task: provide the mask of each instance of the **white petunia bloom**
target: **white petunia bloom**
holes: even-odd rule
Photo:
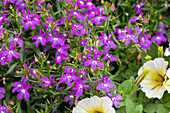
[[[104,97],[100,98],[96,96],[90,98],[86,98],[78,102],[77,106],[74,108],[73,107],[73,112],[71,113],[115,113],[115,110],[112,106],[112,102],[110,98],[108,97]]]
[[[166,56],[170,56],[170,43],[168,48],[166,48],[164,55]]]
[[[156,98],[156,97],[160,99],[161,99],[163,95],[166,90],[167,90],[169,94],[170,92],[170,80],[167,80],[167,77],[170,78],[170,68],[167,72],[166,68],[167,69],[168,62],[166,61],[162,58],[156,58],[156,59],[148,61],[149,62],[144,63],[144,65],[140,68],[138,72],[138,77],[143,71],[143,67],[149,68],[150,70],[149,74],[146,77],[140,84],[142,88],[141,90],[145,93],[148,98]]]

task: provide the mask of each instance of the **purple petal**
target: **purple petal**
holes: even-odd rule
[[[5,91],[5,88],[0,88],[0,93]]]

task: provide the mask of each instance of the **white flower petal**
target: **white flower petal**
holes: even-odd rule
[[[115,113],[115,109],[112,107],[108,108],[105,112],[104,110],[104,113]]]
[[[101,107],[101,103],[102,103],[100,98],[96,96],[95,96],[91,98],[87,98],[82,100],[78,102],[77,106],[81,107],[82,108],[87,111],[92,111],[90,110],[97,109],[99,107]]]
[[[164,78],[164,74],[165,74],[168,63],[167,61],[166,61],[162,58],[157,58],[154,60],[156,71],[160,74],[158,75],[162,75]]]
[[[170,53],[169,48],[166,48],[164,55],[166,56],[170,56]]]
[[[110,98],[108,97],[103,97],[101,98],[102,102],[102,107],[103,109],[107,109],[107,108],[112,106],[112,102]]]
[[[97,112],[106,113],[115,113],[115,109],[113,108],[112,107],[112,102],[110,98],[108,97],[104,97],[100,98],[96,96],[93,97],[84,99],[78,102],[77,106],[73,109],[73,113],[99,113]]]
[[[149,74],[145,77],[148,79],[149,79],[157,81],[161,81],[162,83],[163,79],[163,76],[160,76],[157,72],[156,67],[155,69],[155,64],[153,60],[149,61],[144,64],[144,67],[151,69],[150,70]],[[160,64],[159,63],[159,65],[160,65]]]
[[[156,98],[156,97],[160,99],[160,97],[161,99],[163,95],[165,90],[166,90],[164,86],[162,85],[163,83],[148,79],[144,79],[141,83],[141,87],[144,87],[141,89],[144,93],[145,91],[146,96],[149,98]]]
[[[166,74],[169,79],[170,79],[170,68],[168,69]]]
[[[143,66],[139,68],[141,69],[138,70],[138,77],[143,71]]]
[[[165,83],[164,81],[164,85],[166,89],[168,92],[169,94],[170,92],[170,80],[169,80]]]
[[[72,113],[90,113],[88,112],[83,109],[79,107],[75,107],[75,109],[74,107]]]

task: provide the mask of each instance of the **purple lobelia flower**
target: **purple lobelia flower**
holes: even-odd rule
[[[70,33],[72,36],[70,37],[73,37],[74,34],[78,36],[82,35],[82,36],[87,33],[86,32],[85,27],[81,24],[83,23],[74,24],[74,22],[71,26],[71,27],[70,31],[71,29]]]
[[[145,34],[145,32],[143,32],[143,33],[139,40],[139,44],[141,45],[141,48],[146,49],[146,48],[150,49],[150,45],[153,43],[148,39],[151,37],[149,34]]]
[[[68,56],[68,52],[64,49],[69,49],[70,47],[70,45],[66,45],[68,44],[64,45],[61,46],[59,44],[58,47],[56,47],[57,51],[56,52],[56,56],[63,55]]]
[[[36,35],[32,37],[32,41],[33,39],[37,41],[35,41],[35,45],[37,48],[40,42],[42,45],[46,45],[46,39],[44,38],[46,34],[45,31],[42,35],[41,32],[41,28],[39,31],[40,35]]]
[[[54,17],[50,16],[48,19],[47,23],[43,23],[41,24],[46,27],[42,28],[44,29],[42,30],[49,29],[53,26],[52,25]]]
[[[40,79],[42,83],[41,84],[44,88],[45,90],[46,88],[46,87],[51,85],[51,83],[56,83],[54,81],[54,77],[53,79],[51,75],[48,80],[48,77],[40,77]]]
[[[86,45],[86,44],[89,44],[87,43],[87,39],[83,39],[82,41],[81,38],[79,38],[79,44],[81,44],[81,45]],[[81,40],[81,41],[80,40]]]
[[[66,83],[68,86],[72,86],[72,81],[74,81],[74,82],[78,80],[78,77],[74,74],[76,73],[75,70],[76,72],[75,68],[72,69],[71,67],[67,66],[65,68],[66,75],[65,73],[61,78],[60,76],[59,82],[61,83],[66,81]]]
[[[110,92],[110,88],[113,89],[115,88],[115,85],[111,83],[108,82],[112,80],[109,78],[107,77],[109,76],[103,77],[101,76],[102,83],[97,85],[97,88],[95,89],[100,90],[104,89],[107,94]]]
[[[22,0],[17,0],[16,3],[16,5],[18,5],[22,2],[24,1]]]
[[[0,28],[0,40],[1,40],[4,33],[3,25],[1,25]]]
[[[92,0],[87,0],[86,4],[86,8],[92,10],[96,9],[96,6],[90,1]]]
[[[102,52],[105,56],[104,55],[103,60],[105,60],[109,58],[111,62],[112,61],[117,61],[117,58],[113,55],[108,53],[108,51],[104,50],[106,51],[102,51]]]
[[[0,113],[13,113],[9,110],[8,109],[3,102],[3,107],[1,104],[0,107]]]
[[[5,17],[7,14],[3,14],[2,16],[0,13],[0,25],[5,21],[11,22],[10,21],[12,20],[10,20]]]
[[[15,91],[19,92],[21,88],[24,83],[16,82],[13,83],[14,88],[12,89],[12,93],[16,92]]]
[[[113,95],[109,94],[108,95],[111,99],[112,100],[112,104],[114,104],[118,109],[120,105],[118,101],[119,101],[123,100],[122,96],[118,94],[116,94],[116,90],[115,90]]]
[[[116,44],[111,40],[111,33],[108,37],[105,33],[104,36],[102,32],[99,33],[103,36],[98,36],[100,37],[96,40],[102,40],[100,41],[99,41],[98,46],[104,45],[105,46],[105,50],[109,51],[110,48],[115,49],[116,48]]]
[[[138,14],[141,12],[142,8],[141,7],[147,2],[141,2],[140,4],[138,0],[136,1],[137,5],[135,8],[135,12]]]
[[[80,10],[83,10],[81,9],[86,8],[86,5],[84,0],[76,0],[76,1],[73,5],[73,6],[78,5],[80,6]]]
[[[164,36],[162,32],[160,32],[156,31],[156,36],[153,36],[151,39],[151,41],[155,41],[159,46],[161,44],[161,40],[162,41],[166,42],[167,40],[165,36]]]
[[[65,55],[60,54],[56,54],[56,57],[55,62],[61,65],[62,61],[63,60],[67,60],[69,59],[64,56]]]
[[[167,28],[165,24],[164,23],[160,21],[158,25],[157,29],[159,29],[159,31],[165,34],[167,34],[167,32],[166,28]]]
[[[75,96],[74,97],[74,92],[73,91],[68,94],[70,95],[66,95],[66,98],[64,99],[67,103],[68,101],[70,105],[73,105],[74,104],[74,100],[73,100]]]
[[[31,75],[35,77],[35,78],[39,78],[39,77],[36,71],[38,70],[34,69],[30,71]]]
[[[76,18],[83,21],[84,19],[84,15],[81,13],[75,10],[73,13],[73,16],[74,14]]]
[[[93,10],[87,9],[85,13],[85,14],[87,17],[87,19],[91,19],[95,17],[95,10]]]
[[[104,67],[102,62],[98,61],[97,59],[97,55],[93,54],[93,59],[89,59],[83,64],[86,66],[92,65],[91,66],[91,67],[94,71],[96,68],[96,64],[98,67],[99,65],[101,69],[102,68]]]
[[[21,3],[15,7],[17,11],[18,8],[18,12],[20,10],[23,10],[28,9],[27,5],[24,1],[23,3]]]
[[[127,47],[130,43],[130,39],[131,40],[135,43],[139,42],[138,41],[137,37],[134,35],[133,34],[131,28],[129,28],[126,26],[125,28],[127,32],[126,36],[125,37],[124,36],[125,40],[124,42]]]
[[[26,84],[28,83],[26,83],[22,84],[22,85],[18,90],[17,92],[19,92],[18,96],[17,94],[17,99],[22,99],[23,96],[26,101],[28,101],[29,97],[29,92],[26,90],[28,90],[32,87],[29,85]]]
[[[12,62],[12,57],[14,56],[16,58],[20,58],[20,54],[18,52],[14,51],[16,49],[14,47],[10,47],[10,50],[5,50],[2,54],[3,58],[4,56],[5,58],[8,62]]]
[[[142,30],[144,31],[142,32],[146,32],[145,28],[144,30],[141,28],[139,28],[138,26],[133,29],[133,30],[137,31],[133,34],[137,37],[138,35],[138,38],[140,34],[141,36]]]
[[[1,65],[5,65],[6,57],[4,56],[0,56],[0,59]]]
[[[105,16],[103,16],[103,9],[100,13],[100,8],[97,8],[95,14],[96,15],[98,15],[91,20],[91,21],[94,25],[94,23],[98,25],[99,27],[101,24],[101,20],[103,19],[104,20],[108,20],[109,18]]]
[[[126,35],[126,31],[127,33],[126,29],[116,28],[115,27],[115,32],[112,33],[117,33],[118,34],[118,38],[119,40],[124,38]]]
[[[4,97],[3,93],[2,95],[1,93],[4,92],[5,92],[5,88],[0,88],[0,95],[0,99]]]
[[[6,6],[7,3],[12,2],[10,3],[15,3],[16,0],[4,0],[4,5]]]
[[[85,84],[87,80],[85,80],[83,84],[82,79],[81,81],[79,78],[76,82],[75,80],[75,84],[72,89],[72,90],[76,91],[75,95],[76,97],[80,97],[83,93],[83,89],[88,89],[92,87],[85,85],[84,84]]]
[[[132,23],[132,21],[135,22],[139,20],[140,20],[144,23],[148,22],[147,21],[146,18],[142,18],[143,14],[143,12],[142,12],[138,15],[140,16],[135,16],[130,19],[130,23]]]
[[[21,34],[20,32],[17,37],[16,32],[17,31],[14,31],[15,37],[12,37],[10,40],[10,46],[14,45],[15,47],[18,43],[19,47],[22,47],[23,45],[23,40],[19,38],[23,37],[19,34]]]
[[[90,57],[92,54],[93,53],[97,55],[102,55],[102,54],[99,50],[98,52],[98,48],[94,48],[94,46],[90,47],[92,46],[89,46],[84,48],[90,51],[87,56],[88,57]]]
[[[55,32],[53,36],[48,36],[47,38],[47,42],[52,42],[51,46],[52,48],[56,48],[56,44],[57,46],[58,44],[62,46],[65,44],[65,38],[61,35],[58,34],[58,32]]]
[[[35,13],[29,14],[29,10],[30,11],[28,8],[26,13],[23,9],[22,12],[24,15],[24,16],[21,21],[21,25],[25,24],[24,25],[23,27],[25,31],[26,30],[27,30],[30,25],[30,27],[33,31],[34,30],[36,29],[36,25],[40,25],[40,23],[39,19],[40,15],[38,15]]]

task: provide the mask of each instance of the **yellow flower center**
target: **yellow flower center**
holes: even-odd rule
[[[101,111],[100,111],[96,111],[93,113],[105,113]]]

